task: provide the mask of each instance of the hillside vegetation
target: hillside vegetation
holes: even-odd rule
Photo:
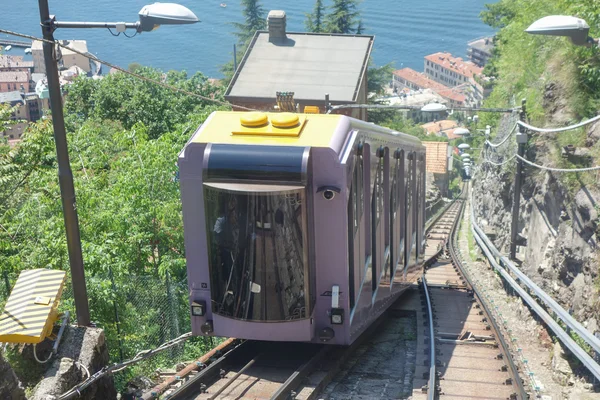
[[[483,21],[499,30],[496,39],[495,53],[490,64],[486,65],[485,73],[495,77],[495,84],[491,95],[484,104],[489,107],[519,106],[522,98],[527,100],[527,111],[529,122],[536,126],[563,126],[578,122],[600,113],[600,49],[596,46],[587,48],[573,45],[567,38],[533,35],[524,32],[529,25],[538,19],[550,15],[571,15],[585,19],[591,27],[590,36],[600,38],[600,2],[593,0],[502,0],[497,3],[486,5],[486,10],[481,14]],[[537,158],[538,162],[566,168],[583,167],[600,164],[600,147],[597,136],[591,129],[582,129],[556,134],[531,135],[528,156]],[[598,186],[596,173],[566,173],[558,177],[573,193],[583,185]],[[566,159],[561,156],[561,147],[572,144],[586,156]],[[498,121],[498,115],[488,114],[483,116],[483,122],[496,126]]]

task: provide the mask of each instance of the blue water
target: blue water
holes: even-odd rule
[[[232,59],[232,46],[236,41],[230,22],[242,22],[240,0],[162,0],[177,2],[191,9],[203,22],[194,25],[182,26],[164,26],[156,31],[142,34],[130,39],[123,36],[115,37],[103,29],[62,29],[55,32],[56,39],[82,39],[87,40],[89,50],[100,58],[124,67],[133,62],[160,68],[164,70],[175,69],[191,72],[201,71],[210,77],[220,77],[219,66]],[[492,34],[493,30],[481,22],[478,17],[485,4],[494,0],[364,0],[360,5],[366,34],[375,35],[373,58],[378,66],[394,61],[397,68],[408,67],[423,71],[423,56],[439,51],[448,51],[458,56],[466,57],[467,41],[478,37]],[[155,0],[50,0],[50,12],[62,21],[118,21],[135,22],[142,6]],[[37,0],[0,0],[0,28],[41,36]],[[304,31],[304,14],[312,10],[315,0],[261,0],[265,10],[284,9],[288,17],[288,31]],[[13,49],[10,54],[22,54],[22,49]],[[218,6],[223,1],[227,2],[227,9]]]

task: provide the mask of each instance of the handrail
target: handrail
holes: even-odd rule
[[[526,286],[556,314],[565,324],[575,332],[590,346],[597,352],[600,352],[600,340],[590,332],[580,323],[576,320],[550,296],[538,286],[528,277],[510,260],[505,255],[501,254],[477,224],[475,220],[473,207],[471,209],[471,219],[472,225],[493,255],[499,259],[502,264],[518,277],[519,280]]]
[[[506,270],[499,265],[494,256],[491,249],[485,244],[487,238],[484,233],[480,235],[477,231],[478,227],[473,222],[472,227],[472,232],[476,241],[496,271],[500,273],[505,280],[531,308],[546,324],[556,335],[561,341],[588,369],[597,379],[600,379],[600,365],[593,360],[586,351],[582,349],[542,307],[518,284]],[[495,248],[492,249],[497,251]]]

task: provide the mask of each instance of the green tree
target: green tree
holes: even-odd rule
[[[257,30],[264,30],[266,27],[266,19],[265,12],[260,3],[259,0],[242,0],[241,2],[243,9],[244,23],[233,23],[233,25],[238,31],[234,33],[238,38],[239,44],[245,48],[250,40],[254,35]]]
[[[138,123],[143,123],[147,130],[150,138],[157,138],[161,135],[174,129],[176,125],[185,121],[188,115],[198,108],[204,107],[211,102],[201,98],[157,85],[123,73],[109,74],[103,80],[94,80],[83,78],[77,79],[68,89],[66,105],[69,127],[74,128],[74,123],[80,123],[90,118],[95,118],[119,121],[125,129],[130,129]],[[210,84],[206,77],[199,72],[190,77],[183,71],[170,71],[166,73],[149,67],[137,67],[135,72],[145,77],[163,82],[176,88],[208,98],[222,100],[222,89]]]
[[[323,0],[316,0],[316,2],[312,13],[307,13],[305,23],[306,30],[309,32],[318,33],[322,33],[324,30],[324,16],[325,8],[323,4]]]
[[[357,29],[356,30],[356,34],[359,35],[363,34],[365,29],[362,19],[360,19],[358,23]]]
[[[337,33],[350,34],[356,32],[359,21],[358,22],[359,13],[357,9],[358,4],[358,0],[333,0],[333,3],[330,7],[330,13],[327,15],[325,25],[326,26],[325,31],[329,33]]]

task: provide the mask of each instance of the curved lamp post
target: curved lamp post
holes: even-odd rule
[[[188,8],[172,3],[156,3],[142,8],[139,13],[139,21],[134,23],[116,22],[59,22],[49,11],[48,0],[38,0],[42,30],[44,39],[43,47],[54,133],[57,156],[59,181],[69,257],[72,283],[78,324],[82,326],[90,326],[90,316],[82,254],[75,193],[68,152],[62,103],[62,97],[59,79],[57,62],[54,54],[54,31],[58,28],[114,28],[119,32],[123,32],[127,29],[134,29],[138,32],[155,30],[159,25],[189,24],[198,22],[198,18]]]

